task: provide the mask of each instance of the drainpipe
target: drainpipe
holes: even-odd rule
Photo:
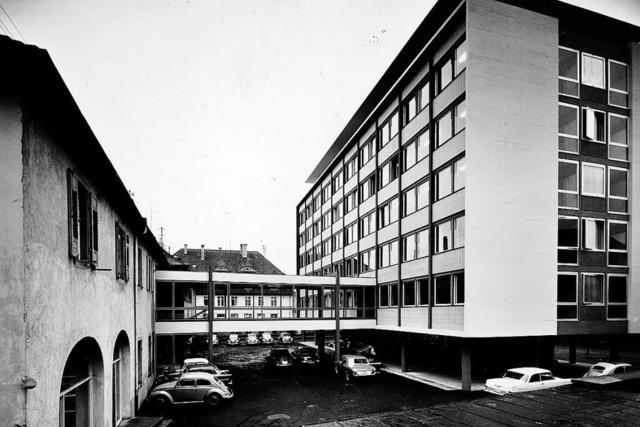
[[[133,253],[133,284],[132,288],[133,294],[133,334],[134,342],[133,349],[130,342],[130,350],[134,355],[133,359],[134,363],[134,408],[133,415],[137,414],[138,406],[137,383],[138,374],[137,371],[138,367],[137,360],[138,355],[137,351],[137,287],[135,282],[137,275],[137,264],[136,260],[137,252],[138,238],[133,239],[134,244]]]

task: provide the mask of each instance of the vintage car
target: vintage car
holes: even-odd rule
[[[632,366],[627,363],[617,363],[617,364],[605,362],[599,362],[590,367],[590,369],[582,376],[585,377],[603,376],[610,375],[620,373],[628,372]]]
[[[291,354],[294,360],[294,362],[301,366],[314,367],[319,365],[319,360],[317,350],[310,347],[302,346],[293,350]]]
[[[158,385],[151,390],[147,398],[152,404],[158,408],[164,408],[171,405],[194,403],[205,403],[211,406],[218,406],[224,399],[229,399],[233,397],[233,392],[225,385],[210,374],[202,372],[190,372],[182,374],[177,380]]]
[[[248,333],[247,336],[246,341],[247,345],[256,345],[260,343],[260,341],[256,333]]]
[[[219,339],[217,335],[218,334],[212,334],[211,343],[213,345],[218,345],[219,343]]]
[[[556,387],[570,384],[572,380],[554,377],[552,373],[548,370],[534,367],[512,368],[505,372],[501,378],[488,379],[485,384],[485,391],[495,394],[501,395]]]
[[[336,341],[332,340],[325,344],[324,349],[324,353],[332,357],[334,356],[335,352],[335,342]],[[349,350],[350,342],[347,340],[340,339],[340,353],[342,354],[346,354],[351,352],[347,351]]]
[[[281,332],[279,336],[278,341],[282,344],[289,344],[293,343],[293,338],[290,334],[289,332]]]
[[[261,342],[264,344],[271,344],[273,343],[273,339],[270,332],[263,332],[261,335]]]
[[[357,343],[350,348],[348,352],[351,353],[366,357],[370,364],[377,367],[381,366],[382,364],[375,351],[372,345],[368,344],[361,343]]]
[[[365,357],[357,355],[345,355],[340,357],[340,361],[335,363],[335,373],[339,376],[343,376],[347,382],[357,378],[374,376],[380,373],[371,365]]]
[[[294,361],[292,357],[287,348],[281,347],[273,347],[271,351],[266,360],[269,367],[276,368],[286,368],[294,366]]]
[[[238,345],[240,342],[238,334],[230,334],[227,341],[227,345]]]
[[[200,365],[209,365],[210,363],[209,359],[202,357],[193,357],[195,358],[190,358],[184,359],[183,364],[183,368],[188,367],[190,367]]]
[[[205,364],[195,364],[187,365],[186,362],[183,366],[182,371],[183,373],[190,372],[200,372],[209,373],[229,387],[233,384],[232,374],[227,370],[223,370],[219,368],[215,365],[209,363]]]

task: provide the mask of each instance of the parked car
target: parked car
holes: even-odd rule
[[[335,371],[338,376],[344,376],[345,380],[350,381],[356,378],[374,376],[380,373],[371,365],[365,357],[357,355],[345,355],[340,357],[340,361],[335,364]]]
[[[606,362],[598,362],[591,367],[582,377],[586,377],[603,376],[626,372],[630,371],[631,365],[627,363],[619,363],[615,364]]]
[[[151,390],[148,397],[152,404],[158,408],[163,408],[171,405],[193,403],[205,403],[211,406],[218,406],[224,399],[229,399],[233,397],[233,392],[225,385],[210,374],[202,372],[190,372],[182,374],[177,380],[158,385]]]
[[[271,344],[273,343],[273,339],[270,332],[263,332],[261,335],[261,342],[264,344]]]
[[[309,366],[314,367],[319,365],[319,360],[317,350],[310,347],[302,346],[293,350],[291,354],[294,360],[294,362],[302,366]]]
[[[233,383],[232,374],[227,370],[223,370],[219,368],[215,365],[207,363],[209,364],[204,364],[184,365],[182,371],[183,373],[190,372],[201,372],[208,373],[212,375],[217,379],[223,382],[226,386],[230,387]]]
[[[485,386],[485,391],[495,394],[501,395],[556,387],[564,385],[570,384],[572,380],[554,377],[552,373],[548,370],[534,367],[524,367],[522,368],[516,368],[507,370],[501,378],[487,379]]]
[[[209,359],[201,357],[197,357],[193,358],[190,358],[184,359],[183,364],[183,368],[188,367],[190,367],[200,365],[209,365],[210,363]]]
[[[246,342],[249,345],[256,345],[260,343],[260,341],[256,333],[250,333],[247,335]]]
[[[289,344],[293,343],[293,338],[290,334],[289,332],[281,332],[278,339],[280,343],[285,344]]]
[[[212,336],[211,341],[212,345],[217,345],[219,344],[219,340],[217,334],[212,334]]]
[[[155,386],[161,384],[176,380],[180,376],[182,372],[179,366],[175,365],[169,366],[164,366],[159,369],[155,377],[153,385]]]
[[[238,334],[230,334],[228,338],[227,345],[238,345],[240,341],[239,342],[239,338]]]
[[[325,344],[324,349],[324,353],[332,357],[334,356],[335,352],[335,342],[336,341],[332,340]],[[341,339],[340,342],[340,353],[342,354],[346,354],[351,353],[348,351],[349,347],[349,342],[350,341]]]
[[[285,368],[293,366],[294,361],[292,357],[287,348],[281,347],[273,347],[270,353],[267,357],[267,365],[274,368]]]
[[[347,352],[351,353],[366,357],[370,364],[377,367],[381,366],[382,364],[375,351],[372,345],[362,343],[358,343],[351,347],[351,349]]]

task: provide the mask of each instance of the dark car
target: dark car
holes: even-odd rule
[[[372,345],[368,344],[361,343],[357,343],[349,349],[349,353],[350,353],[366,357],[370,364],[377,367],[382,365],[382,364],[375,351]]]
[[[233,392],[211,374],[200,372],[193,373],[184,373],[176,380],[159,385],[153,388],[149,393],[148,398],[155,407],[162,408],[172,405],[192,403],[205,403],[211,406],[216,406],[226,399],[231,399],[233,396]]]
[[[289,344],[293,343],[293,338],[290,334],[289,332],[281,332],[279,336],[278,341],[282,344]]]
[[[365,357],[357,355],[344,355],[346,356],[341,356],[340,361],[335,364],[335,371],[338,376],[344,376],[345,380],[350,381],[358,378],[375,376],[379,373],[374,366],[370,365],[368,361]]]
[[[324,349],[324,353],[331,357],[334,357],[335,351],[335,342],[336,341],[332,340],[325,344]],[[347,340],[340,339],[340,353],[343,354],[347,354],[350,344],[351,343]]]
[[[309,347],[299,347],[293,351],[291,355],[296,363],[301,366],[308,366],[313,367],[318,366],[319,362],[318,354],[316,349]]]
[[[268,366],[276,368],[285,368],[293,366],[294,362],[292,357],[287,348],[281,347],[277,347],[272,349],[270,353],[267,357],[267,362]]]

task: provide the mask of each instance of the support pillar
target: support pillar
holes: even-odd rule
[[[406,344],[406,340],[405,338],[401,338],[400,347],[401,367],[401,371],[403,372],[407,372],[408,370],[407,359]]]
[[[471,365],[471,347],[469,342],[462,340],[461,365],[461,387],[463,391],[471,391],[472,380]]]
[[[316,332],[317,341],[318,357],[321,363],[324,361],[325,357],[325,331],[323,330],[320,330]]]
[[[570,336],[569,339],[569,363],[574,364],[576,363],[576,341],[577,341],[575,336]]]
[[[617,335],[610,335],[608,341],[609,339],[609,358],[611,362],[615,362],[619,361],[619,340]]]

